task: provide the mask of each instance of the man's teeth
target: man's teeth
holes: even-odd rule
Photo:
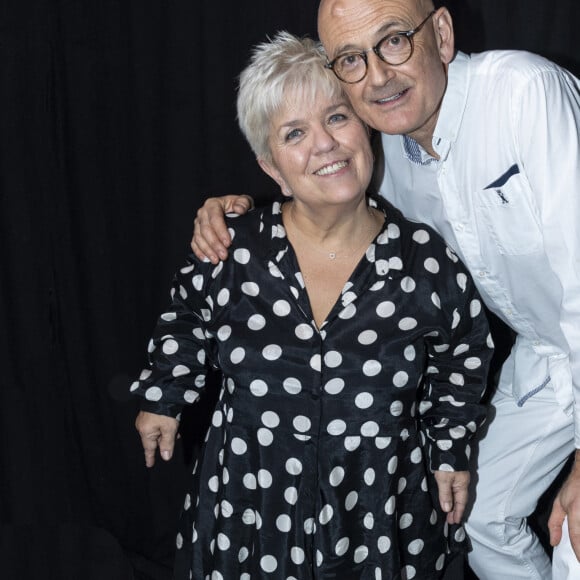
[[[327,166],[326,166],[315,172],[318,176],[319,175],[323,176],[328,175],[335,173],[339,171],[349,164],[345,161],[340,161]]]
[[[387,98],[381,99],[378,100],[379,103],[383,103],[390,102],[397,99],[398,98],[402,95],[402,92],[401,92]]]

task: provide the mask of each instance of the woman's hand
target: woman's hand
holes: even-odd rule
[[[436,480],[438,488],[439,499],[442,510],[447,514],[447,522],[450,524],[459,524],[463,516],[466,506],[468,498],[468,488],[471,474],[467,471],[456,471],[452,472],[442,471],[435,471],[434,476]]]
[[[216,265],[220,260],[225,260],[228,254],[227,249],[231,243],[231,238],[225,223],[224,214],[231,213],[244,214],[253,207],[253,199],[246,195],[229,195],[217,198],[208,198],[198,212],[194,224],[194,233],[191,245],[192,250],[200,260],[208,259]]]
[[[152,467],[155,462],[156,449],[159,447],[161,457],[166,461],[170,460],[173,454],[175,440],[179,424],[177,419],[167,416],[141,411],[138,415],[135,424],[135,426],[140,435],[145,455],[146,467]]]

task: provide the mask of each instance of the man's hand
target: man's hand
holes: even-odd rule
[[[253,207],[253,199],[246,195],[229,195],[217,198],[208,198],[198,212],[194,224],[194,233],[191,245],[193,251],[200,260],[208,259],[216,265],[220,260],[225,260],[228,255],[227,249],[231,243],[231,238],[225,223],[224,214],[231,213],[244,214]]]
[[[173,454],[175,440],[179,424],[177,419],[167,416],[141,411],[138,415],[135,424],[135,426],[140,435],[142,444],[144,449],[146,466],[150,467],[154,466],[156,450],[159,447],[161,457],[166,461],[170,460]]]
[[[577,559],[580,561],[580,450],[577,450],[574,465],[570,474],[563,485],[554,501],[550,517],[548,521],[548,525],[550,537],[550,544],[554,546],[558,545],[562,537],[562,528],[566,515],[570,540],[573,549]]]
[[[439,499],[442,510],[447,514],[447,522],[450,524],[459,524],[463,516],[466,506],[468,498],[468,488],[471,474],[467,471],[448,472],[444,471],[435,471],[434,474],[438,487]]]

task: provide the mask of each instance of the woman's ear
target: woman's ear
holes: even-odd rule
[[[273,163],[263,158],[259,157],[257,159],[259,165],[264,172],[268,175],[277,183],[280,188],[283,195],[288,197],[292,197],[292,192],[276,167]]]

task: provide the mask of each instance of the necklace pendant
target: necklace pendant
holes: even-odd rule
[[[334,252],[330,252],[328,255],[329,259],[333,260],[336,259],[336,253]]]

